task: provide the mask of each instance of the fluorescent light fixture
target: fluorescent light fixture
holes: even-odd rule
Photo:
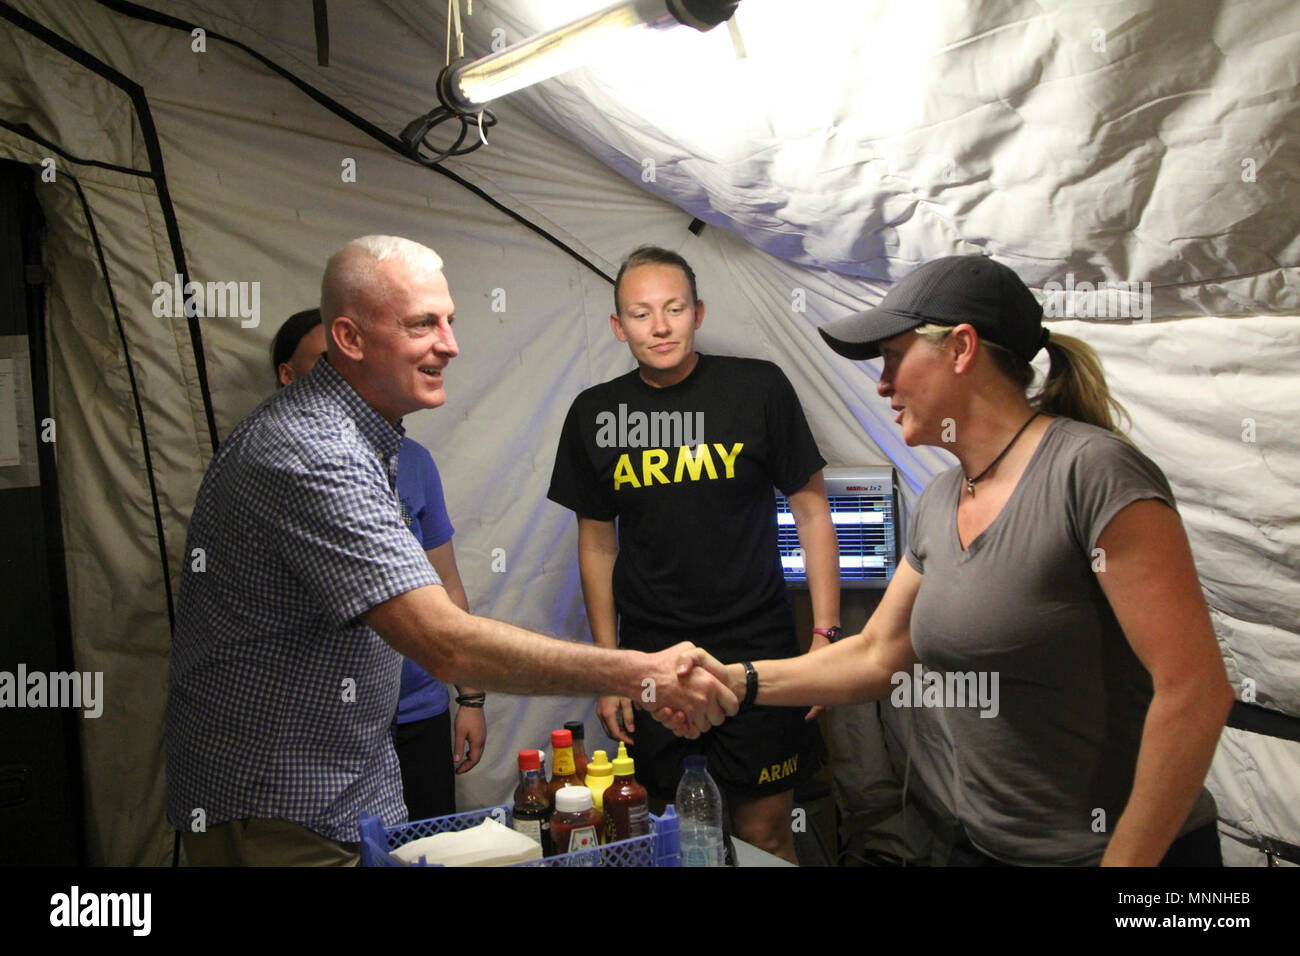
[[[445,106],[461,114],[478,113],[489,102],[583,64],[633,33],[685,25],[704,32],[729,19],[741,0],[625,0],[474,61],[453,63],[442,71],[438,79],[438,96]]]

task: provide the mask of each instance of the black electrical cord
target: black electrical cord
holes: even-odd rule
[[[465,139],[472,133],[478,134],[496,125],[497,119],[491,111],[486,109],[478,114],[462,114],[441,104],[427,113],[411,121],[398,136],[406,148],[406,155],[425,166],[434,167],[449,157],[468,154],[484,145],[484,139],[477,135],[467,144]],[[441,150],[429,142],[428,137],[438,126],[450,120],[460,122],[460,132],[451,146]]]

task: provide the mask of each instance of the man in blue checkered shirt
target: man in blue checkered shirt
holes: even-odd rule
[[[684,666],[686,644],[653,655],[554,640],[467,613],[454,605],[402,518],[395,488],[402,415],[444,403],[443,371],[458,351],[452,331],[453,305],[439,257],[428,248],[401,238],[372,236],[353,241],[329,260],[322,284],[322,312],[327,322],[327,352],[311,373],[265,402],[238,426],[213,459],[198,494],[187,541],[170,672],[166,740],[169,821],[181,831],[191,863],[355,863],[359,812],[376,812],[389,825],[405,820],[401,778],[389,730],[397,700],[402,656],[411,657],[441,680],[512,693],[566,695],[616,693],[646,702],[657,718],[691,737],[737,711],[736,697],[702,670]]]

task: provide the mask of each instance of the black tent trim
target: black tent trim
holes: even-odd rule
[[[65,159],[83,166],[97,167],[129,175],[145,178],[151,178],[149,172],[106,162],[86,159],[72,155],[56,144],[41,136],[24,123],[15,123],[0,117],[0,128],[5,128],[22,137],[37,143]]]
[[[1233,704],[1225,726],[1300,743],[1300,718],[1281,712],[1238,700]]]
[[[120,14],[186,32],[201,28],[207,37],[228,43],[250,55],[269,69],[287,80],[320,105],[393,151],[409,159],[409,153],[402,141],[346,107],[247,44],[187,21],[143,7],[128,0],[95,0],[101,5]],[[440,165],[427,168],[452,180],[516,222],[530,230],[587,268],[613,285],[614,279],[591,261],[560,239],[504,204],[479,187]]]

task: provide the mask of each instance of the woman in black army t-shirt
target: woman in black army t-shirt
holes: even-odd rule
[[[616,283],[612,332],[628,345],[639,367],[624,376],[588,389],[573,402],[563,429],[548,497],[579,515],[579,569],[594,643],[653,652],[688,639],[725,661],[799,654],[777,548],[773,485],[789,497],[806,559],[816,628],[838,635],[838,554],[821,472],[824,465],[791,385],[775,364],[759,360],[698,354],[693,337],[703,318],[704,303],[696,300],[694,274],[680,255],[645,246],[625,260]],[[628,698],[603,697],[597,712],[610,736],[631,743],[639,779],[658,800],[672,801],[686,754],[706,753],[710,772],[726,794],[736,836],[793,862],[792,788],[820,766],[821,738],[802,708],[758,707],[691,741],[681,740],[652,720],[636,721]],[[814,636],[813,650],[828,644],[825,634]]]

